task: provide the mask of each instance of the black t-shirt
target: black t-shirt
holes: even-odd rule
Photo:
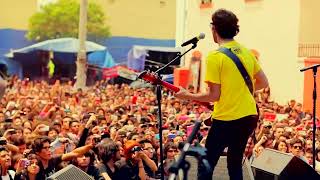
[[[45,169],[44,170],[45,177],[47,178],[53,174],[58,171],[57,168],[57,167],[62,161],[62,156],[60,155],[61,156],[53,157],[53,158],[49,160],[48,167]]]
[[[116,180],[140,180],[139,173],[139,168],[137,164],[134,164],[130,161],[125,161],[125,163],[120,163],[122,164],[119,168],[119,176],[114,179]]]
[[[103,173],[107,173],[110,178],[113,179],[119,179],[119,168],[116,164],[115,167],[115,171],[113,172],[108,166],[103,164],[99,164],[98,166],[100,174]]]
[[[92,165],[91,164],[88,168],[87,172],[85,172],[96,180],[104,180],[104,179],[100,174],[99,169]]]

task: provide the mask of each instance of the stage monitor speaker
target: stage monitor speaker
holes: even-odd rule
[[[262,180],[313,180],[320,179],[320,176],[312,167],[302,160],[290,154],[284,153],[274,150],[266,148],[257,158],[253,160],[252,164],[252,168],[254,173],[255,179]]]
[[[213,173],[213,180],[228,180],[230,179],[228,174],[227,163],[227,157],[225,156],[220,156],[220,158],[217,164]],[[193,180],[197,180],[198,168],[198,162],[196,158],[190,156],[186,156],[186,160],[191,164],[190,168],[188,172],[188,179]],[[248,161],[246,159],[242,167],[243,173],[243,179],[246,180],[254,180],[254,176],[253,175],[252,170]],[[180,175],[180,179],[182,179],[182,174],[178,174]]]
[[[155,71],[161,67],[168,63],[176,57],[178,53],[182,53],[178,51],[160,51],[148,50],[148,52],[145,61],[145,70]],[[180,61],[182,60],[178,59],[176,61],[172,63],[169,67],[165,68],[162,72],[162,74],[173,74],[174,68],[180,66]]]
[[[47,180],[94,180],[94,178],[90,176],[86,173],[80,169],[73,165],[68,165],[68,166],[60,170],[49,177],[48,176]]]

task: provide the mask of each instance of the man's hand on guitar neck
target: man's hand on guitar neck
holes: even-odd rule
[[[178,87],[180,90],[174,94],[177,98],[187,100],[191,100],[203,106],[204,106],[210,110],[214,109],[213,108],[213,105],[210,104],[210,102],[206,102],[198,100],[197,99],[199,98],[195,97],[200,94],[195,94],[191,93],[182,87],[178,86],[180,87]]]
[[[182,87],[180,85],[179,88],[180,90],[176,93],[174,94],[177,98],[186,100],[190,100],[190,97],[191,93]]]

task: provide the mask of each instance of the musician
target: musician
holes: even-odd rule
[[[193,94],[184,89],[175,94],[180,99],[192,100],[206,102],[214,102],[214,109],[212,113],[212,124],[206,142],[207,154],[208,160],[213,169],[216,165],[219,158],[225,148],[228,147],[227,158],[227,164],[229,175],[231,180],[235,179],[239,180],[243,179],[242,170],[242,164],[243,153],[245,149],[248,138],[255,128],[258,120],[257,116],[257,111],[254,98],[251,93],[233,60],[224,54],[218,51],[211,51],[206,60],[206,70],[205,81],[208,86],[207,92],[201,93]],[[223,9],[218,9],[212,16],[211,28],[214,42],[223,47],[230,49],[241,61],[251,78],[255,90],[257,90],[268,87],[268,80],[253,54],[246,48],[233,39],[239,32],[238,20],[235,14],[230,11]],[[199,179],[212,179],[212,171],[208,176],[200,171],[199,174]]]

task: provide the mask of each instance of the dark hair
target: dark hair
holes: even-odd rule
[[[315,155],[317,161],[320,161],[320,159],[319,159],[317,154],[320,152],[320,148],[318,148],[320,147],[316,148]]]
[[[313,154],[313,150],[311,148],[307,148],[305,151],[305,153],[309,153]]]
[[[153,145],[151,141],[147,139],[144,139],[138,142],[141,144],[142,148],[146,147],[145,146],[145,143],[150,143],[153,147]]]
[[[280,140],[278,141],[276,141],[274,147],[275,150],[278,150],[279,145],[281,142],[285,143],[287,148],[287,153],[289,150],[289,145],[285,142],[287,141]]]
[[[290,143],[291,145],[295,145],[293,144],[300,143],[303,147],[304,145],[304,144],[302,140],[298,138],[293,138]]]
[[[70,128],[72,125],[72,123],[76,123],[74,122],[80,123],[78,120],[72,119],[69,123]]]
[[[13,145],[18,146],[26,144],[25,139],[22,137],[17,137],[19,138],[14,138],[13,141]]]
[[[6,147],[2,146],[0,146],[0,152],[4,151],[9,152],[9,151]]]
[[[95,155],[93,151],[94,150],[90,150],[84,154],[85,157],[89,157],[90,159],[89,165],[87,166],[91,166],[94,165]],[[73,158],[75,159],[72,161],[72,165],[73,164],[76,166],[78,166],[77,158]]]
[[[139,134],[135,132],[131,132],[128,136],[128,140],[132,140],[133,136],[138,135],[139,135]]]
[[[97,108],[96,110],[97,114],[99,111],[103,111],[103,114],[105,114],[105,110],[102,108]]]
[[[221,38],[226,39],[231,39],[235,36],[236,36],[239,31],[238,20],[238,19],[234,13],[230,11],[223,9],[217,9],[212,16],[212,24],[217,32]]]
[[[59,130],[58,129],[54,127],[50,127],[49,130],[49,132],[53,130],[57,132],[57,134],[59,134]]]
[[[34,141],[32,145],[32,148],[34,152],[40,152],[43,148],[43,144],[47,142],[50,144],[51,142],[48,136],[43,136],[41,137],[37,137]]]
[[[98,150],[98,156],[101,161],[105,164],[115,155],[118,150],[119,152],[119,148],[118,146],[115,142],[110,139],[106,140],[105,139],[102,143],[97,146]]]

